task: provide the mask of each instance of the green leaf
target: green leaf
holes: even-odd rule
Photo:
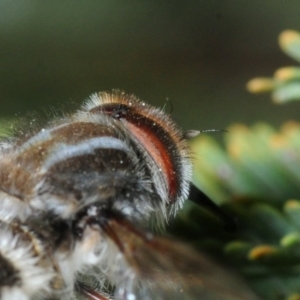
[[[300,62],[300,33],[294,30],[285,30],[280,34],[279,39],[279,44],[283,51],[288,55],[296,60]]]
[[[274,90],[272,94],[272,99],[277,103],[282,103],[291,101],[298,100],[300,99],[300,82],[294,81],[296,82],[289,82],[283,85],[279,86],[277,86]]]

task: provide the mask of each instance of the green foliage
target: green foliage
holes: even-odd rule
[[[268,124],[259,123],[250,128],[241,124],[232,125],[224,135],[225,139],[224,148],[211,137],[202,134],[191,141],[194,160],[194,183],[212,199],[219,203],[226,212],[237,218],[238,227],[235,233],[227,233],[216,218],[203,209],[189,203],[173,228],[174,232],[191,241],[202,250],[236,268],[262,299],[279,300],[300,300],[300,123],[294,122],[287,122],[278,131]],[[248,83],[248,89],[252,92],[271,92],[274,101],[281,103],[300,99],[300,67],[286,67],[275,72],[274,78],[255,78]],[[282,33],[279,39],[280,45],[284,52],[300,62],[300,34],[290,30]]]
[[[258,124],[250,128],[243,125],[232,126],[225,135],[225,150],[210,137],[204,135],[192,140],[191,145],[194,155],[195,168],[194,183],[212,199],[217,200],[229,214],[236,217],[238,222],[238,230],[231,234],[224,231],[219,222],[202,209],[192,205],[186,208],[185,214],[181,215],[174,230],[181,232],[183,238],[189,231],[189,239],[198,247],[233,265],[246,277],[250,284],[263,299],[286,299],[300,291],[300,201],[295,199],[299,198],[300,192],[300,123],[290,122],[283,125],[279,133],[267,124]]]
[[[16,123],[16,121],[15,120],[7,119],[3,119],[3,117],[0,121],[0,137],[6,137],[11,136],[14,130]]]
[[[195,155],[195,175],[194,182],[213,199],[223,203],[223,208],[238,219],[238,230],[232,234],[226,233],[217,221],[204,210],[193,205],[187,206],[185,214],[181,215],[174,229],[203,249],[219,258],[221,257],[242,272],[252,286],[263,299],[292,299],[300,289],[300,201],[296,200],[300,193],[300,125],[296,123],[286,123],[279,132],[265,124],[259,124],[250,129],[242,125],[234,125],[225,136],[226,150],[222,149],[212,138],[203,135],[192,141],[191,146]]]
[[[273,78],[258,77],[253,79],[248,82],[247,87],[250,92],[255,93],[271,92],[273,101],[279,103],[283,103],[291,101],[300,99],[300,67],[294,66],[279,68],[274,74]],[[280,34],[279,39],[279,44],[282,50],[288,55],[300,63],[300,33],[292,30],[286,30]]]
[[[228,128],[228,133],[224,133],[225,139],[225,145],[226,149],[222,149],[211,137],[203,136],[195,139],[190,143],[195,157],[194,162],[195,169],[194,182],[212,198],[216,200],[220,203],[235,198],[265,199],[269,203],[276,205],[280,205],[283,198],[297,198],[300,193],[300,125],[295,122],[290,122],[283,125],[279,133],[269,125],[260,123],[250,128],[240,124],[235,125]]]

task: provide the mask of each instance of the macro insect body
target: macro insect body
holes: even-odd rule
[[[121,92],[93,94],[74,115],[66,116],[26,135],[1,141],[0,178],[0,290],[1,300],[58,299],[85,299],[94,300],[123,299],[130,300],[153,299],[257,299],[240,282],[185,245],[165,238],[154,236],[147,228],[150,221],[161,226],[179,210],[188,196],[192,170],[189,150],[183,134],[166,113]]]

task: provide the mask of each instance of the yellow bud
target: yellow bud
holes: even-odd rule
[[[259,93],[270,92],[274,87],[274,82],[272,79],[268,78],[255,78],[249,81],[248,82],[246,86],[247,90],[252,93]]]
[[[267,245],[261,245],[256,247],[251,250],[248,256],[250,260],[258,260],[271,255],[277,252],[277,251],[274,247]]]
[[[289,79],[293,78],[294,74],[295,73],[293,68],[291,67],[284,67],[279,69],[275,72],[274,77],[279,80],[282,81],[291,80]]]
[[[292,30],[284,30],[279,36],[279,44],[283,50],[286,50],[290,45],[292,43],[298,40],[300,40],[300,35],[298,31]]]

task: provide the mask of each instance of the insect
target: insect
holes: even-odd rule
[[[192,170],[189,151],[184,135],[166,113],[122,92],[93,94],[77,112],[54,121],[26,135],[2,141],[0,165],[0,286],[1,300],[58,299],[118,300],[159,299],[257,299],[240,282],[202,256],[183,244],[164,237],[158,237],[149,231],[149,222],[161,226],[180,209],[188,196]]]

